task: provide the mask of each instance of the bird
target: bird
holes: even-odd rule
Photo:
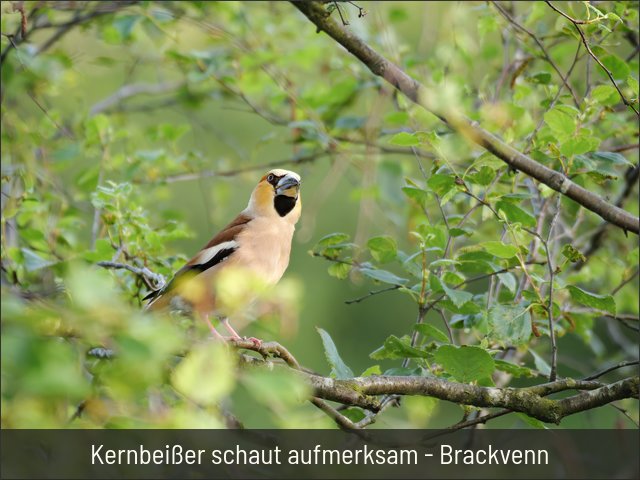
[[[295,226],[300,218],[302,205],[300,190],[302,178],[297,173],[282,169],[272,169],[262,177],[252,192],[247,207],[242,211],[179,270],[165,286],[149,293],[142,301],[148,301],[144,309],[153,312],[165,310],[187,309],[205,321],[214,337],[225,342],[230,338],[220,334],[211,322],[210,317],[219,314],[214,284],[216,280],[225,269],[235,268],[257,277],[266,285],[274,285],[280,280],[288,266]],[[241,338],[224,315],[221,322],[235,340]],[[260,343],[259,339],[251,338],[250,340]]]

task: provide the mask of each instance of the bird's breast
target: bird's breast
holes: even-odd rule
[[[236,253],[238,265],[252,270],[267,283],[274,284],[279,281],[288,266],[292,239],[295,227],[287,222],[272,218],[266,219],[256,218],[251,221],[237,239],[240,245]]]

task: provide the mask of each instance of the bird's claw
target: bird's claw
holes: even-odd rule
[[[259,349],[262,347],[263,341],[260,339],[253,337],[227,336],[223,336],[216,332],[208,338],[215,341],[220,341],[224,343],[234,343],[238,341],[246,341],[250,342],[255,349]]]
[[[255,348],[259,349],[262,345],[263,341],[257,338],[253,337],[244,337],[244,339],[250,341],[253,345]]]

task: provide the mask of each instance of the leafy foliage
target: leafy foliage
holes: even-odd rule
[[[298,170],[303,176],[304,211],[287,276],[255,309],[250,334],[288,340],[316,370],[327,363],[332,376],[418,375],[483,385],[527,386],[557,368],[561,376],[580,378],[602,367],[637,355],[638,279],[638,238],[609,226],[574,202],[512,169],[370,75],[364,66],[311,27],[284,1],[261,6],[240,2],[149,2],[74,6],[90,16],[80,22],[63,4],[25,2],[27,36],[22,35],[22,11],[3,4],[2,35],[2,427],[77,427],[222,427],[244,419],[249,426],[307,427],[333,424],[304,403],[309,388],[287,369],[240,369],[229,351],[208,341],[205,323],[178,315],[150,315],[140,310],[144,295],[165,283],[203,241],[242,209],[255,179],[275,165]],[[425,84],[438,105],[461,112],[515,148],[637,216],[637,115],[638,101],[637,6],[626,1],[563,4],[567,14],[579,20],[591,49],[614,79],[586,52],[571,23],[541,2],[514,2],[506,17],[496,4],[440,5],[429,13],[430,23],[447,25],[418,46],[425,4],[406,2],[366,5],[379,16],[351,17],[351,28]],[[432,398],[415,398],[390,414],[392,426],[447,426],[458,419]],[[612,420],[601,411],[577,426],[611,426]],[[355,422],[366,416],[355,406],[344,413]],[[328,276],[319,272],[320,259],[328,263]],[[540,425],[526,416],[519,419],[536,429]],[[557,343],[559,354],[555,366],[551,347]],[[516,26],[527,28],[546,49]],[[320,337],[305,334],[318,324]],[[50,37],[70,21],[68,32]],[[625,406],[637,420],[637,406]]]

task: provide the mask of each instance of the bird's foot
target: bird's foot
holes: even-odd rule
[[[253,337],[244,337],[244,339],[250,341],[253,345],[254,347],[258,349],[261,348],[263,341],[260,339]]]

